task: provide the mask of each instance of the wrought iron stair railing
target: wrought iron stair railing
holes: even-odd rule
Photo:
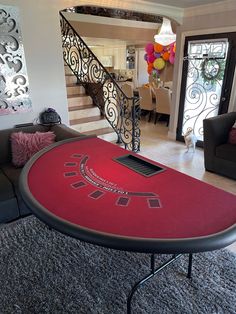
[[[140,151],[140,135],[139,120],[140,112],[139,101],[137,97],[128,98],[110,74],[97,58],[78,34],[67,19],[66,19],[60,11],[60,18],[62,37],[63,56],[64,62],[68,65],[72,72],[77,78],[78,83],[85,87],[85,89],[88,94],[93,100],[94,104],[99,108],[101,113],[107,120],[116,133],[118,138],[117,143],[123,143],[125,148],[134,151]]]

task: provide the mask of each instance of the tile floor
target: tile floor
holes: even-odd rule
[[[156,125],[152,122],[148,123],[145,117],[140,121],[141,135],[141,149],[139,154],[146,157],[159,162],[172,168],[208,183],[214,186],[222,189],[236,195],[236,181],[205,171],[204,163],[203,148],[196,148],[195,154],[192,151],[188,152],[184,143],[168,139],[167,133],[169,132],[165,122],[158,122]],[[236,252],[236,242],[229,247],[232,251]]]

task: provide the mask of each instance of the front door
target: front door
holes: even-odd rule
[[[183,140],[183,135],[191,128],[198,139],[198,144],[202,146],[203,136],[203,119],[227,112],[229,103],[236,61],[236,52],[235,48],[236,38],[236,33],[218,34],[186,37],[184,51],[183,73],[182,77],[178,124],[177,133],[177,140]]]

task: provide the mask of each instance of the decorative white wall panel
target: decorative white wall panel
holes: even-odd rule
[[[30,111],[32,107],[29,96],[28,79],[25,61],[21,32],[19,22],[19,13],[17,7],[0,5],[0,115],[4,115]]]

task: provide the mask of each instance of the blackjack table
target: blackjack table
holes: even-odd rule
[[[83,137],[57,142],[35,154],[23,168],[20,179],[20,189],[23,199],[37,217],[51,227],[65,234],[93,244],[120,250],[147,253],[151,255],[150,273],[133,287],[127,299],[127,313],[131,313],[131,301],[134,293],[141,285],[184,254],[189,254],[189,262],[187,276],[191,278],[191,273],[193,253],[215,250],[225,247],[236,241],[236,196],[163,165],[126,150],[116,145],[95,137]],[[155,269],[155,254],[170,254],[171,258]]]

